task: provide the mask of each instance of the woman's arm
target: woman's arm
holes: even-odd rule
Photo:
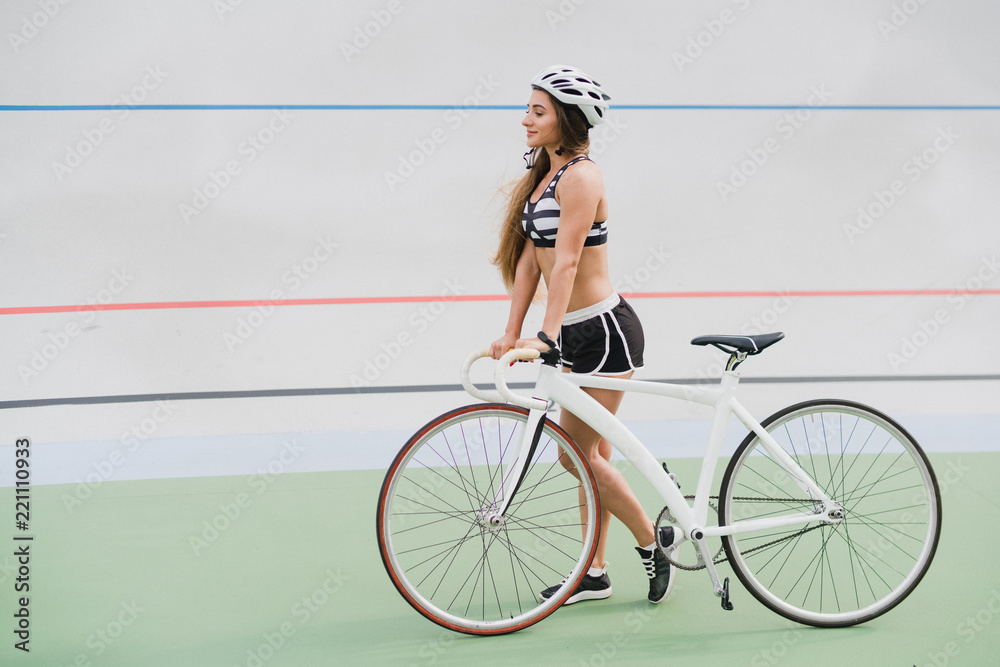
[[[515,279],[512,291],[510,311],[507,325],[503,336],[491,345],[491,357],[497,359],[510,349],[514,347],[520,335],[524,319],[537,289],[541,273],[536,257],[533,245],[530,241],[526,241],[519,257],[515,272]]]
[[[561,211],[555,246],[555,259],[548,283],[548,298],[542,329],[554,341],[560,330],[572,294],[579,262],[586,238],[596,218],[597,210],[603,196],[603,181],[598,167],[591,162],[582,162],[564,173],[557,186],[557,193]]]

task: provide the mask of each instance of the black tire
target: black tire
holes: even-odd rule
[[[483,519],[497,493],[529,414],[524,408],[498,404],[478,404],[445,413],[424,426],[403,447],[388,470],[379,496],[377,523],[379,550],[386,570],[401,596],[422,615],[445,628],[469,634],[492,635],[514,632],[536,623],[555,611],[575,589],[589,567],[596,551],[601,509],[595,479],[583,453],[560,427],[546,418],[539,442],[501,526],[491,526]],[[565,582],[549,600],[541,601],[538,593],[566,577]]]
[[[815,400],[785,408],[763,421],[762,426],[832,500],[842,504],[847,516],[838,523],[815,522],[723,537],[723,543],[729,560],[740,581],[760,602],[792,621],[820,627],[842,627],[866,622],[894,608],[914,589],[929,568],[939,540],[941,525],[941,501],[937,480],[924,452],[904,428],[882,413],[861,404],[837,400]],[[719,525],[730,525],[740,520],[814,512],[816,508],[788,473],[764,451],[759,437],[751,432],[736,450],[725,473],[720,492]]]

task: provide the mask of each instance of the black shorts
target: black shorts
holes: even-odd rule
[[[644,337],[641,323],[630,305],[616,293],[607,299],[593,306],[566,314],[558,342],[562,355],[562,364],[575,373],[588,374],[617,375],[624,374],[641,367],[643,362]]]

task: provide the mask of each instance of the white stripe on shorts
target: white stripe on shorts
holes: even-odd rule
[[[637,369],[632,359],[628,341],[622,330],[617,318],[614,314],[610,314],[609,316],[612,320],[623,345],[624,351],[629,365],[633,370]]]
[[[614,308],[619,305],[621,300],[619,295],[615,291],[610,296],[600,302],[578,310],[566,313],[563,320],[563,325],[569,325],[576,324],[611,311]]]

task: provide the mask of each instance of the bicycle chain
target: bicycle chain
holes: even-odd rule
[[[744,556],[776,544],[799,536],[820,527],[824,524],[819,524],[799,531],[753,548],[744,552]],[[748,497],[733,497],[733,501],[795,502],[812,503],[812,500],[805,499],[770,498]],[[671,565],[685,571],[695,571],[707,568],[705,564],[690,566],[679,563],[666,554],[663,548],[659,547],[661,553]],[[671,525],[677,522],[665,507],[657,518],[657,528],[662,522],[665,517]],[[712,560],[714,566],[728,561],[728,557],[719,558],[720,554],[724,551],[724,547],[720,547]],[[718,514],[718,508],[710,501],[709,506]],[[693,500],[695,495],[686,495],[685,500]],[[709,496],[710,500],[718,500],[719,496]]]

